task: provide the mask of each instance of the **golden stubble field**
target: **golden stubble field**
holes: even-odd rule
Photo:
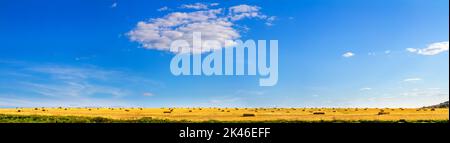
[[[426,109],[412,108],[61,108],[40,108],[16,108],[0,109],[0,114],[25,115],[39,115],[62,116],[76,116],[99,117],[126,120],[130,120],[139,119],[145,117],[149,117],[157,119],[182,120],[197,121],[207,121],[211,120],[224,121],[272,121],[276,120],[307,121],[318,121],[322,120],[327,121],[339,120],[348,121],[391,121],[404,120],[408,121],[427,120],[449,120],[449,108]]]

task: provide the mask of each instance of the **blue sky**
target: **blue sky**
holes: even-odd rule
[[[169,0],[157,1],[131,0],[73,0],[61,1],[53,0],[33,1],[1,0],[0,8],[0,107],[51,106],[108,106],[112,107],[127,106],[160,107],[294,107],[419,107],[438,103],[449,100],[449,60],[448,49],[449,5],[448,0],[374,0],[370,1],[352,0],[312,0],[290,1],[285,0],[211,1]],[[260,87],[258,83],[259,76],[175,76],[171,74],[169,66],[174,54],[158,46],[145,44],[156,44],[133,40],[132,30],[139,31],[137,23],[155,24],[152,19],[164,19],[175,12],[188,13],[220,9],[228,10],[232,7],[241,5],[257,8],[256,15],[237,20],[228,20],[233,26],[223,26],[235,31],[240,39],[271,40],[279,40],[279,75],[277,85],[269,87]],[[138,38],[148,38],[148,34]]]

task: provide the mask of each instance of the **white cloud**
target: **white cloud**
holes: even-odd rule
[[[202,41],[211,40],[215,40],[221,42],[221,45],[207,45],[203,43],[203,48],[217,49],[226,46],[232,46],[233,43],[224,43],[228,40],[235,40],[241,37],[239,32],[236,28],[237,26],[232,22],[245,18],[262,18],[271,22],[276,19],[273,17],[269,17],[264,15],[259,12],[259,7],[246,5],[240,5],[229,8],[229,13],[226,15],[226,10],[221,8],[195,11],[191,12],[172,12],[163,17],[150,19],[149,21],[144,21],[138,22],[137,26],[128,33],[130,40],[138,42],[145,48],[169,51],[171,42],[177,40],[185,40],[192,44],[192,33],[197,32],[201,32],[202,36]],[[206,52],[199,49],[190,49],[194,52]],[[200,6],[200,3],[195,5]]]
[[[360,89],[361,91],[365,91],[372,90],[372,88],[366,87]]]
[[[404,79],[403,81],[408,82],[420,81],[423,79],[419,78],[406,78],[408,79]]]
[[[392,52],[390,50],[386,50],[385,53],[386,54],[390,54]]]
[[[218,3],[211,3],[210,6],[218,6],[220,4]]]
[[[351,52],[347,52],[342,55],[342,56],[346,58],[349,58],[354,56],[355,54]]]
[[[169,7],[166,6],[162,7],[156,10],[159,11],[162,12],[160,11],[165,11],[170,10]]]
[[[410,52],[414,53],[418,51],[418,49],[412,48],[408,48],[406,49],[409,53]]]
[[[143,92],[143,96],[154,96],[154,94],[149,92],[145,92],[144,94]]]
[[[431,87],[433,88],[428,88],[428,90],[440,90],[442,88]]]
[[[231,19],[232,20],[234,21],[239,20],[245,18],[256,18],[267,19],[267,16],[263,14],[260,13],[260,10],[261,8],[257,6],[253,6],[242,4],[244,5],[240,5],[234,6],[229,8],[229,15]]]
[[[238,90],[236,93],[236,95],[264,95],[265,93],[264,91],[252,90]]]
[[[114,2],[111,6],[111,8],[113,8],[117,7],[117,2]]]
[[[265,24],[268,26],[273,26],[273,22],[277,19],[276,18],[275,16],[271,16],[269,17],[268,17]]]
[[[432,55],[436,55],[440,53],[445,52],[449,50],[449,42],[447,41],[443,41],[445,42],[441,42],[433,43],[429,45],[425,48],[421,49],[417,48],[407,48],[406,50],[409,52],[415,53],[421,55],[427,55],[431,56]]]
[[[413,97],[422,96],[426,97],[435,96],[439,96],[448,97],[448,89],[440,89],[430,88],[428,89],[414,89],[408,90],[404,92],[403,91],[400,95],[408,97]]]
[[[199,10],[204,9],[208,9],[208,5],[201,3],[195,3],[193,4],[187,4],[181,5],[181,8],[190,9],[194,9]]]

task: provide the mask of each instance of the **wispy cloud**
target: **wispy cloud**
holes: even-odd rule
[[[402,80],[405,82],[411,82],[420,81],[423,79],[419,78],[409,78]]]
[[[276,17],[275,16],[272,16],[268,17],[265,24],[268,26],[273,26],[274,24],[273,23],[276,19]]]
[[[368,91],[373,89],[369,87],[363,87],[365,88],[361,88],[360,91]]]
[[[114,2],[111,6],[111,8],[116,8],[117,6],[117,2]]]
[[[122,100],[114,99],[103,99],[83,98],[60,99],[36,98],[23,98],[19,97],[15,98],[3,98],[1,94],[0,97],[0,107],[133,107],[134,105]]]
[[[264,91],[252,90],[238,90],[237,92],[236,90],[236,95],[242,96],[255,95],[264,95],[265,93]]]
[[[342,56],[346,58],[349,58],[354,56],[356,55],[352,52],[347,52],[342,55]]]
[[[1,73],[7,73],[10,71],[27,75],[28,76],[22,76],[15,74],[0,74],[0,76],[5,80],[0,80],[0,85],[9,85],[1,87],[0,94],[13,93],[18,96],[9,99],[20,99],[18,97],[29,100],[32,97],[36,97],[36,102],[43,100],[49,101],[68,102],[83,102],[90,103],[89,100],[102,100],[106,102],[109,100],[118,100],[124,97],[132,96],[147,90],[152,90],[162,88],[163,84],[143,77],[134,76],[119,70],[110,70],[98,68],[94,66],[68,66],[52,64],[30,64],[15,65],[14,69],[4,68]],[[59,103],[53,103],[55,104],[62,105]]]
[[[210,6],[218,6],[220,4],[218,3],[211,3]]]
[[[416,53],[418,50],[419,49],[413,48],[406,48],[407,51],[412,53]]]
[[[449,49],[449,42],[447,41],[443,41],[445,42],[441,42],[433,43],[429,45],[425,48],[422,49],[418,48],[409,48],[405,49],[409,52],[414,53],[421,55],[425,55],[429,56],[436,55],[443,52],[447,52]]]
[[[149,92],[145,92],[144,94],[143,92],[143,96],[148,96],[146,97],[154,96],[154,94]]]
[[[449,96],[448,89],[432,88],[428,88],[426,89],[411,89],[401,93],[400,95],[408,97],[427,96],[447,96],[447,97]]]
[[[207,4],[199,3],[195,3],[193,4],[184,4],[180,6],[180,8],[191,9],[201,10],[202,9],[208,9],[208,5]]]
[[[166,6],[162,7],[156,10],[158,11],[162,12],[160,11],[166,11],[170,10],[170,8]]]
[[[185,9],[191,9],[200,10],[209,9],[211,7],[217,6],[220,4],[218,3],[201,3],[197,2],[199,3],[188,4],[184,4],[180,6],[180,8]]]

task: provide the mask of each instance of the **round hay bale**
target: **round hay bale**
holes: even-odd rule
[[[243,117],[254,117],[256,115],[252,113],[245,113],[244,112]]]
[[[377,115],[386,115],[391,114],[389,112],[381,111],[377,113],[379,114]]]
[[[325,115],[325,112],[320,112],[322,111],[318,112],[314,112],[313,115]]]

